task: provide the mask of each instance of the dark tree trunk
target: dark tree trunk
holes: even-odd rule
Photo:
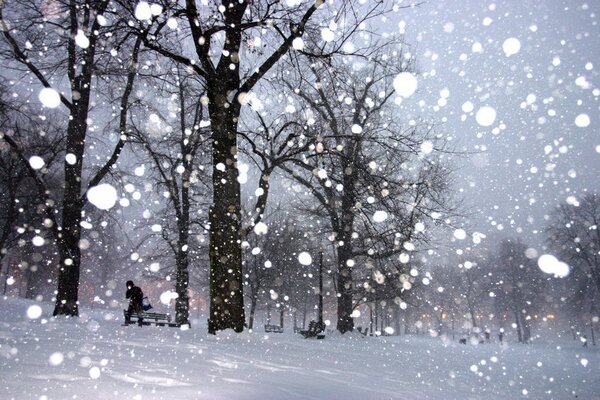
[[[64,163],[65,184],[63,196],[62,221],[61,237],[57,238],[59,250],[58,285],[55,307],[53,315],[78,316],[78,290],[80,273],[81,253],[79,246],[81,231],[80,225],[83,202],[81,198],[81,177],[87,127],[86,123],[88,112],[90,90],[83,90],[80,100],[74,102],[72,116],[68,124],[66,152],[76,155],[76,160],[74,164]],[[89,79],[86,84],[90,84]]]
[[[521,316],[522,320],[523,336],[523,343],[530,343],[531,337],[531,326],[530,321],[529,321]]]
[[[399,336],[401,331],[400,320],[400,307],[397,303],[393,303],[393,311],[394,329],[394,333]]]
[[[295,308],[293,314],[293,319],[294,333],[295,333],[298,327],[297,324],[297,311]],[[593,327],[592,329],[592,334],[593,332]],[[593,338],[593,333],[592,336]],[[595,346],[595,343],[594,344]]]
[[[404,320],[404,332],[405,334],[409,334],[411,333],[410,326],[410,317],[411,313],[408,308],[406,311],[405,309]]]
[[[337,247],[338,265],[338,290],[339,294],[338,301],[337,329],[341,334],[354,330],[354,321],[351,315],[353,311],[353,283],[351,267],[347,266],[347,261],[351,259],[353,255],[352,234],[354,229],[355,195],[355,190],[357,177],[354,166],[347,161],[356,162],[356,156],[355,151],[358,145],[355,141],[346,147],[348,152],[348,159],[342,159],[342,168],[345,172],[349,169],[354,172],[344,174],[343,187],[344,185],[344,193],[341,200],[341,213],[339,221],[332,221],[332,226],[337,227],[337,232],[339,237],[343,244]]]
[[[473,306],[469,304],[469,314],[470,312],[472,326],[473,328],[477,328],[476,313]]]
[[[280,324],[279,324],[282,329],[284,326],[285,308],[284,309],[283,304],[281,304],[280,315]]]
[[[369,324],[369,331],[372,335],[373,331],[374,318],[373,313],[373,306],[371,305],[369,305],[369,312],[370,310],[369,319],[370,323]]]
[[[518,342],[521,343],[523,342],[522,328],[521,323],[520,316],[518,312],[515,312],[515,320],[517,327],[518,338]]]
[[[16,193],[15,193],[17,182],[11,179],[8,182],[8,186],[6,189],[8,194],[6,203],[1,205],[5,210],[5,215],[4,224],[0,238],[0,272],[4,271],[3,266],[3,262],[8,251],[7,247],[10,235],[13,231],[18,214],[16,208]],[[10,270],[10,263],[7,262],[4,276],[3,293],[5,296],[7,289],[7,282]]]
[[[239,104],[236,99],[231,105],[224,94],[227,88],[217,84],[217,87],[209,87],[209,107],[212,127],[213,181],[213,203],[210,209],[210,284],[210,311],[208,331],[213,334],[218,330],[231,329],[237,332],[243,331],[245,319],[243,301],[243,282],[242,267],[240,193],[236,155],[237,151],[237,127],[239,112]]]
[[[53,315],[78,316],[78,290],[80,273],[81,253],[79,246],[81,234],[80,222],[83,208],[86,201],[82,194],[82,166],[85,153],[85,145],[93,77],[97,67],[95,58],[96,42],[100,35],[96,33],[100,28],[99,20],[94,17],[103,14],[109,4],[108,0],[96,2],[87,1],[79,5],[71,1],[67,17],[69,21],[69,40],[65,43],[67,50],[66,71],[72,96],[70,101],[61,95],[61,102],[68,106],[70,113],[66,138],[66,153],[75,155],[75,163],[64,162],[64,187],[60,227],[56,222],[55,207],[51,205],[46,192],[41,190],[40,194],[47,199],[47,212],[53,224],[52,228],[59,252],[56,300]],[[13,50],[16,60],[22,63],[35,75],[45,87],[51,86],[44,75],[21,50],[9,31],[5,29],[4,34]],[[125,142],[120,140],[111,157],[91,182],[92,186],[98,183],[115,163]],[[81,27],[88,29],[95,34],[89,35],[89,45],[79,53],[74,39]],[[132,54],[133,68],[129,74],[123,101],[126,104],[135,75],[135,64],[141,39],[139,39]],[[126,116],[126,108],[122,104],[121,111],[122,121]],[[32,176],[42,185],[34,172]],[[85,15],[78,15],[80,11]]]
[[[178,250],[176,261],[176,292],[178,295],[175,306],[176,312],[175,320],[178,325],[189,325],[189,296],[188,292],[189,276],[188,266],[189,264],[189,259],[187,249],[183,251],[181,245]]]
[[[339,295],[337,303],[337,328],[340,333],[345,333],[354,330],[354,321],[351,315],[353,311],[352,290],[353,289],[352,274],[351,268],[347,266],[347,261],[352,258],[351,243],[350,245],[351,235],[343,235],[343,245],[337,248],[338,264],[338,289]]]
[[[8,280],[10,272],[10,263],[7,262],[6,265],[6,269],[4,269],[5,273],[4,272],[3,285],[3,295],[6,295],[7,290],[8,286]],[[0,256],[0,267],[2,264],[1,262],[3,259],[4,258]]]
[[[176,322],[179,326],[184,325],[189,325],[189,295],[188,291],[189,281],[189,252],[188,254],[189,237],[190,199],[189,201],[190,167],[186,160],[184,163],[185,170],[182,177],[181,194],[181,212],[179,216],[178,227],[178,245],[176,259],[176,292],[178,296],[176,300]]]
[[[251,304],[249,316],[248,329],[253,329],[255,314],[257,302],[257,295],[253,293],[252,297],[251,298]]]
[[[302,328],[303,330],[306,329],[307,310],[308,306],[308,296],[305,296],[304,299],[303,307],[302,322]]]

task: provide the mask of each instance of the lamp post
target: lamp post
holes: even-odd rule
[[[319,292],[318,315],[318,323],[321,330],[325,330],[323,319],[323,262],[323,251],[319,251]]]

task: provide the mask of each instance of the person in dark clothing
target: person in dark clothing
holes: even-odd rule
[[[141,328],[143,320],[142,316],[143,310],[142,301],[143,303],[143,294],[142,289],[134,285],[133,281],[129,280],[126,284],[127,288],[126,294],[126,298],[130,300],[126,318],[124,323],[129,324],[131,321],[131,316],[135,313],[138,317],[138,324]]]

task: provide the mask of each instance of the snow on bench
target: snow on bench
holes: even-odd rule
[[[141,315],[143,325],[149,325],[154,324],[158,326],[162,326],[177,327],[176,323],[171,322],[171,316],[168,314],[157,313],[147,312],[143,312]],[[122,310],[125,318],[125,325],[137,323],[138,319],[138,314],[132,313],[129,324],[127,321],[127,310]]]
[[[313,320],[314,321],[310,321],[308,330],[299,331],[301,332],[299,333],[305,337],[303,338],[310,338],[315,337],[318,339],[323,339],[325,338],[325,334],[324,332],[325,328],[324,324]]]
[[[267,324],[263,327],[265,328],[265,332],[270,333],[283,333],[283,327],[276,325],[271,325]]]

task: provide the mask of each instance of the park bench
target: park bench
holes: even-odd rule
[[[171,315],[167,314],[148,312],[143,312],[141,315],[143,325],[150,325],[154,324],[158,326],[162,326],[177,327],[178,325],[171,321]],[[131,317],[130,323],[125,322],[125,326],[126,325],[137,323],[138,319],[138,314],[134,313]],[[127,314],[127,310],[123,310],[124,316],[126,320]]]
[[[362,326],[359,326],[355,329],[357,329],[358,333],[362,334],[363,336],[367,336],[370,328],[366,327],[365,326],[364,330]]]
[[[323,333],[325,329],[325,325],[316,321],[312,320],[309,324],[308,330],[304,330],[300,331],[300,335],[301,334],[306,338],[310,338],[315,337],[318,339],[323,339],[325,338],[325,334]]]
[[[283,333],[283,327],[276,325],[272,325],[266,324],[265,326],[264,324],[265,332],[270,333]]]

